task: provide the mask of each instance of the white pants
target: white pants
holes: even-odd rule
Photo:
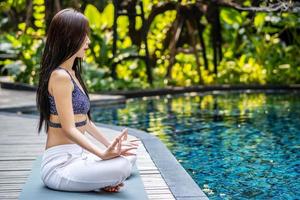
[[[45,185],[51,189],[69,191],[98,191],[102,188],[108,186],[114,186],[126,180],[131,175],[131,171],[136,161],[137,157],[136,155],[126,156],[120,155],[122,156],[107,160],[103,160],[95,155],[87,151],[77,144],[63,144],[46,149],[43,155],[40,172],[41,173],[41,177]]]

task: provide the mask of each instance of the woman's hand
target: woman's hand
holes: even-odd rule
[[[121,138],[121,142],[122,146],[127,146],[131,147],[135,146],[138,147],[139,145],[138,143],[134,143],[134,141],[140,141],[139,139],[135,139],[128,141],[127,142],[128,133],[128,129],[126,128],[122,130],[124,131],[122,132],[125,132],[124,136]],[[124,152],[126,153],[121,154],[125,156],[136,155],[136,153],[128,152]]]
[[[137,143],[134,142],[136,141],[140,141],[139,139],[135,139],[128,141],[127,142],[128,133],[128,129],[126,128],[124,129],[123,129],[122,133],[124,133],[123,137],[121,139],[121,145],[124,146],[137,146],[138,148],[139,144]]]
[[[126,130],[122,130],[124,131],[114,139],[114,140],[108,147],[104,152],[102,156],[103,161],[104,160],[109,159],[113,159],[111,158],[117,157],[121,155],[137,155],[133,153],[131,153],[126,152],[129,151],[133,149],[137,149],[137,146],[124,148],[120,148],[122,147],[122,139],[126,134],[126,139],[127,137],[126,133],[127,134]]]
[[[133,139],[135,140],[125,141],[121,141],[123,147],[124,146],[139,146],[139,144],[134,142],[135,141],[140,141],[137,139]]]

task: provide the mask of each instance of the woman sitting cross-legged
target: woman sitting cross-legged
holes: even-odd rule
[[[71,8],[67,8],[58,12],[53,18],[48,29],[45,46],[42,57],[39,75],[39,82],[37,92],[37,107],[40,114],[40,118],[38,126],[38,132],[40,132],[44,122],[47,135],[47,140],[41,166],[41,177],[45,185],[55,190],[72,191],[98,191],[117,192],[124,184],[124,180],[131,175],[132,168],[136,161],[137,157],[136,153],[138,146],[137,140],[127,141],[128,134],[128,130],[124,129],[111,143],[97,128],[91,119],[90,110],[90,101],[88,93],[84,83],[81,77],[81,63],[90,42],[89,35],[89,25],[86,17],[81,13]],[[89,133],[105,146],[106,150],[101,150],[84,135],[85,131]]]

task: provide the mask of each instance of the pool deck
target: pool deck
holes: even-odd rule
[[[30,173],[32,164],[36,157],[42,154],[44,150],[47,136],[43,131],[39,136],[36,129],[39,116],[23,114],[19,112],[15,113],[11,112],[35,107],[35,92],[31,91],[25,91],[9,90],[0,88],[0,175],[0,199],[17,199]],[[129,131],[129,139],[137,137],[141,140],[138,154],[137,165],[147,194],[149,199],[171,200],[175,199],[182,200],[204,200],[208,199],[198,186],[172,154],[158,138],[143,131],[127,127]],[[126,100],[123,96],[97,95],[91,95],[91,105],[100,105],[124,102]],[[121,131],[123,127],[98,123],[96,123],[100,131],[107,136],[110,140]],[[86,135],[91,141],[103,148],[105,147],[87,134]]]

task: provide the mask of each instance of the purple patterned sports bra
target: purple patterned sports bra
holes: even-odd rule
[[[59,66],[57,67],[60,69],[62,69],[66,71],[70,76],[74,86],[74,90],[72,92],[72,102],[73,110],[74,114],[87,114],[90,108],[90,102],[87,96],[79,87],[69,72],[65,69]],[[50,114],[58,115],[56,108],[54,97],[50,94],[49,93],[48,97],[50,105]],[[49,121],[48,122],[49,126],[57,128],[61,128],[61,124],[60,123],[56,123]],[[87,121],[87,118],[86,120],[79,122],[77,122],[75,123],[76,127],[85,125]]]

